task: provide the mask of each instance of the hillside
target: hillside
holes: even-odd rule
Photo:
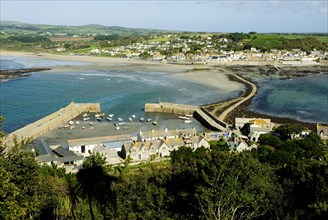
[[[113,26],[103,26],[105,25],[92,24],[80,26],[73,26],[55,25],[35,24],[31,24],[12,21],[1,21],[1,33],[10,35],[15,34],[33,34],[49,36],[72,36],[76,35],[85,37],[90,36],[100,35],[117,34],[123,36],[133,36],[144,35],[169,32],[168,31],[152,29],[132,28]]]

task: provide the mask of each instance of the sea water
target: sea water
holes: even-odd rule
[[[131,72],[104,70],[95,70],[90,71],[47,73],[32,73],[30,76],[2,82],[0,84],[0,99],[1,103],[0,114],[4,116],[3,130],[8,133],[20,128],[66,106],[72,101],[79,102],[100,102],[102,111],[107,114],[112,113],[117,117],[127,118],[133,114],[138,118],[147,116],[143,110],[145,103],[152,102],[169,102],[195,105],[199,105],[221,101],[238,96],[240,90],[233,91],[228,93],[222,90],[210,87],[173,77],[169,74],[157,72]],[[20,66],[25,63],[24,59],[15,57],[12,60],[7,57],[1,61],[2,66],[10,65],[12,68],[16,68],[15,63]],[[60,61],[50,61],[37,59],[33,61],[29,60],[30,67],[33,67],[33,62],[39,63],[43,63],[43,66],[56,65],[69,65]]]
[[[278,116],[288,117],[307,122],[322,123],[328,123],[328,73],[321,73],[319,74],[310,74],[306,76],[284,80],[274,79],[263,79],[258,81],[260,88],[252,103],[251,108],[253,110],[262,113]]]

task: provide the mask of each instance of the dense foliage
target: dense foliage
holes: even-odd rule
[[[10,42],[14,42],[31,43],[46,42],[50,42],[50,39],[46,37],[42,36],[32,35],[14,35],[16,36],[11,36],[7,38],[7,41]]]
[[[232,153],[226,149],[224,141],[212,142],[211,149],[199,148],[195,152],[185,146],[171,153],[171,160],[156,163],[148,162],[136,166],[129,165],[129,160],[122,166],[114,167],[107,165],[105,158],[99,154],[93,154],[85,160],[82,167],[77,174],[65,174],[65,170],[56,166],[39,166],[35,160],[33,152],[22,150],[23,143],[19,144],[5,155],[0,156],[0,219],[22,219],[26,218],[39,219],[326,219],[328,212],[328,173],[327,148],[315,133],[310,133],[307,137],[291,139],[291,134],[298,134],[300,126],[286,125],[276,129],[276,135],[268,134],[260,136],[260,146],[256,149],[248,152]]]

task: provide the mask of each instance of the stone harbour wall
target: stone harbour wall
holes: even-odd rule
[[[3,145],[7,148],[13,146],[16,142],[13,140],[21,141],[25,139],[33,139],[37,138],[46,133],[58,127],[68,123],[71,120],[79,115],[84,112],[100,112],[100,103],[76,103],[72,102],[67,106],[37,121],[26,126],[7,135],[4,140]]]
[[[162,102],[158,103],[146,103],[145,106],[145,112],[151,112],[168,113],[178,115],[187,115],[185,114],[192,115],[199,108],[198,106],[186,105],[171,103]]]

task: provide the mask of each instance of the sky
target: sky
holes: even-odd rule
[[[38,24],[69,25],[75,25],[98,24],[109,26],[118,26],[140,28],[149,28],[167,30],[214,32],[247,32],[254,31],[263,33],[278,32],[294,33],[299,32],[305,33],[312,32],[328,32],[328,0],[304,0],[300,1],[296,0],[198,0],[190,1],[182,0],[178,1],[168,0],[150,0],[142,1],[136,0],[124,1],[118,1],[104,0],[100,1],[76,0],[72,1],[60,0],[41,0],[35,1],[23,0],[19,1],[15,0],[0,0],[1,11],[0,18],[1,21],[17,21]]]

